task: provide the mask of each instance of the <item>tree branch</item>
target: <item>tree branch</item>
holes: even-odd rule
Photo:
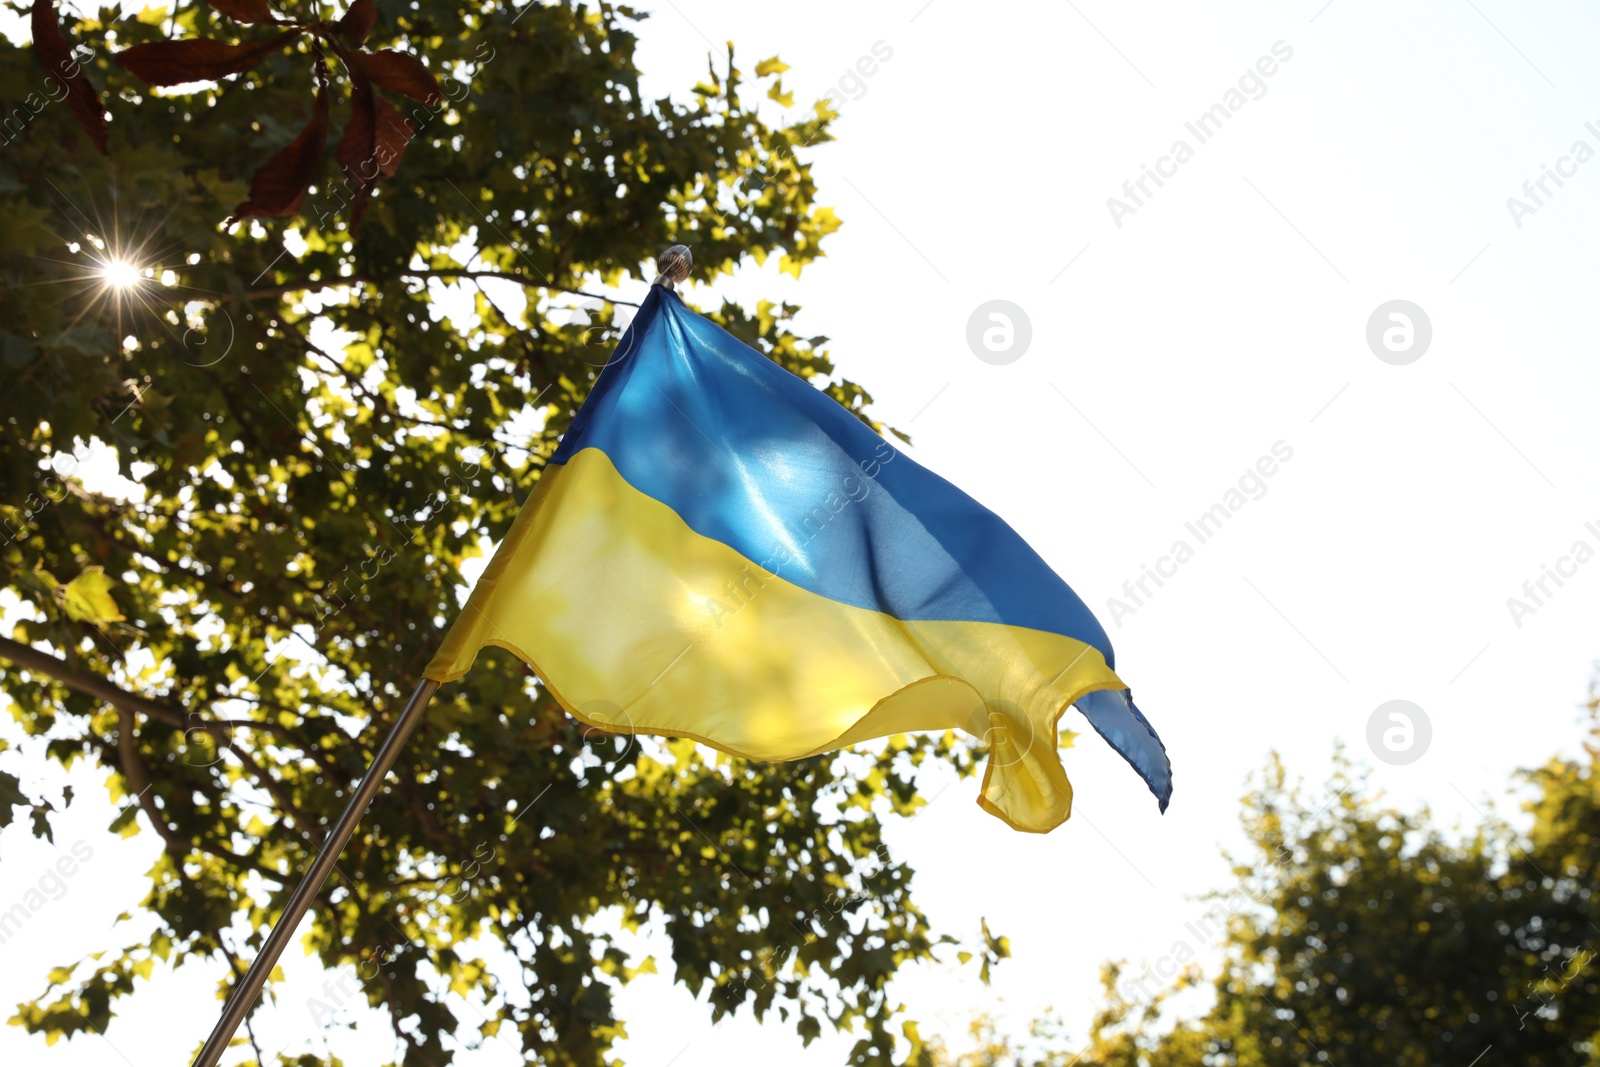
[[[217,718],[195,722],[199,715],[180,706],[155,701],[130,692],[101,676],[79,671],[63,660],[7,637],[0,636],[0,658],[8,659],[20,667],[49,677],[72,689],[98,698],[118,708],[141,713],[154,720],[183,731],[203,730],[263,777],[266,787],[276,795],[275,781],[251,757],[232,743],[231,730],[236,727],[264,730],[299,748],[327,772],[337,775],[339,767],[323,758],[324,754],[316,744],[308,745],[280,723],[250,719]]]
[[[0,635],[0,656],[26,669],[48,676],[73,689],[95,696],[113,705],[119,712],[118,753],[122,771],[138,801],[174,855],[181,856],[190,846],[245,866],[254,866],[250,859],[207,843],[187,841],[170,828],[149,794],[151,781],[135,745],[135,711],[179,729],[200,728],[213,736],[259,779],[261,785],[271,794],[284,816],[313,848],[320,847],[319,837],[311,832],[319,827],[301,810],[273,775],[246,751],[235,745],[226,730],[212,722],[186,728],[190,714],[180,707],[164,704],[132,694],[102,677],[78,671],[61,659]],[[270,725],[246,720],[247,725],[263,727]],[[263,868],[257,868],[272,877],[281,877]]]
[[[119,766],[131,792],[157,832],[166,843],[168,853],[175,859],[179,876],[187,878],[181,864],[191,848],[213,856],[242,869],[252,870],[282,885],[284,880],[282,875],[258,863],[252,858],[202,840],[189,840],[169,826],[162,811],[156,805],[148,770],[137,748],[137,733],[133,710],[118,706],[119,727],[116,748]]]
[[[181,708],[151,700],[126,691],[103,677],[78,671],[62,659],[0,635],[0,657],[9,660],[20,667],[49,677],[73,690],[97,697],[117,707],[138,712],[180,729],[186,728],[188,712]]]
[[[150,793],[152,783],[142,759],[137,750],[137,735],[133,710],[118,705],[118,725],[117,751],[122,773],[139,806],[144,810],[154,828],[167,844],[167,851],[180,862],[189,851],[190,843],[169,826]]]
[[[270,288],[252,290],[247,293],[248,298],[267,297],[280,297],[288,292],[304,291],[313,292],[324,289],[360,283],[374,284],[401,279],[428,279],[490,278],[512,281],[529,288],[557,291],[598,300],[608,303],[639,307],[638,303],[616,299],[600,294],[534,279],[516,272],[455,269],[420,271],[406,270],[388,278],[382,278],[369,275],[355,274],[319,280],[303,279]]]

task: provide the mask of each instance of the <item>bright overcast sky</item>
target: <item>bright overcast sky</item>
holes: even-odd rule
[[[934,804],[890,838],[917,870],[916,897],[939,930],[972,937],[984,917],[1014,948],[986,990],[969,966],[907,971],[895,993],[931,1029],[957,1034],[977,1010],[1022,1022],[1052,1004],[1083,1034],[1103,959],[1159,960],[1205,908],[1195,895],[1228,882],[1219,848],[1238,843],[1239,795],[1275,748],[1295,771],[1319,781],[1341,740],[1401,805],[1427,805],[1449,823],[1504,795],[1513,769],[1575,747],[1596,641],[1600,564],[1574,545],[1600,550],[1594,235],[1600,215],[1600,85],[1590,53],[1600,17],[1586,4],[1461,0],[1214,3],[813,2],[804,6],[672,0],[644,24],[638,59],[653,93],[683,92],[702,75],[711,43],[734,40],[743,67],[778,53],[800,102],[839,90],[838,141],[814,152],[820,196],[846,223],[799,282],[770,268],[687,288],[690,303],[779,298],[804,305],[802,331],[828,334],[840,370],[874,392],[878,416],[914,435],[912,454],[1010,520],[1101,615],[1118,649],[1118,669],[1165,740],[1175,765],[1176,795],[1165,817],[1120,759],[1090,734],[1066,758],[1078,795],[1073,820],[1044,838],[1013,833],[975,807],[976,783],[929,778]],[[159,849],[154,834],[116,838],[98,772],[84,770],[56,837],[94,850],[59,902],[4,947],[0,1003],[35,996],[47,969],[107,943],[109,926]],[[805,1051],[791,1032],[743,1017],[718,1027],[669,977],[640,979],[619,1004],[632,1036],[619,1050],[631,1067],[745,1061],[756,1048],[767,1065],[838,1065],[852,1039],[827,1037]],[[107,1034],[130,1067],[179,1064],[213,1023],[214,971],[158,975]],[[389,1047],[376,1015],[341,1007],[357,1031],[319,1027],[307,1005],[326,979],[293,950],[278,1005],[262,1015],[263,1044],[374,1063]],[[1431,724],[1431,741],[1413,762],[1391,765],[1368,749],[1369,719],[1389,700],[1412,701]],[[1032,340],[1011,363],[968,346],[969,318],[996,299],[1025,313]],[[56,854],[15,826],[1,837],[0,909],[32,887]],[[93,1036],[50,1051],[62,1067],[117,1062]],[[37,1062],[43,1043],[0,1028],[0,1060]],[[485,1067],[518,1062],[508,1042],[458,1059]],[[1221,503],[1229,517],[1204,543],[1186,526]],[[66,779],[34,767],[32,783],[55,789]],[[1130,599],[1147,566],[1167,573]]]

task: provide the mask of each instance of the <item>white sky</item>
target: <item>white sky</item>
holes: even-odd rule
[[[1120,668],[1173,755],[1177,792],[1165,817],[1121,760],[1090,735],[1066,759],[1079,797],[1073,821],[1045,838],[1013,833],[975,807],[976,782],[958,782],[890,840],[917,869],[916,896],[937,929],[972,937],[984,917],[1014,948],[986,990],[969,967],[907,971],[894,992],[931,1029],[957,1034],[976,1010],[1020,1021],[1053,1004],[1082,1035],[1104,958],[1158,959],[1205,908],[1194,895],[1228,881],[1218,848],[1238,843],[1238,796],[1273,748],[1315,781],[1342,739],[1397,801],[1457,822],[1505,791],[1512,769],[1574,748],[1595,645],[1600,563],[1585,564],[1518,628],[1505,603],[1581,539],[1600,549],[1596,472],[1595,266],[1585,239],[1600,221],[1600,162],[1580,166],[1519,229],[1505,202],[1582,140],[1600,152],[1599,79],[1588,54],[1600,15],[1576,2],[1523,7],[1500,0],[1178,4],[902,2],[788,5],[672,0],[644,25],[639,61],[655,93],[687,87],[703,73],[709,41],[735,40],[743,67],[779,53],[802,103],[827,92],[880,40],[894,52],[843,106],[835,143],[814,152],[821,199],[846,221],[799,283],[770,267],[688,290],[690,302],[781,297],[804,305],[801,329],[828,334],[842,372],[872,389],[881,418],[915,435],[915,455],[1013,522],[1112,629]],[[46,969],[140,932],[109,929],[158,852],[155,834],[115,838],[98,771],[76,771],[79,799],[58,822],[58,842],[85,841],[94,857],[2,952],[0,1005],[36,995]],[[637,981],[619,1001],[633,1037],[618,1049],[632,1067],[743,1060],[756,1048],[770,1066],[840,1064],[853,1039],[826,1037],[806,1051],[787,1029],[742,1018],[716,1028],[681,989],[666,974]],[[214,969],[157,975],[106,1035],[131,1067],[181,1062],[214,1020]],[[293,950],[278,1005],[262,1015],[263,1044],[372,1062],[388,1048],[374,1016],[345,1009],[357,1031],[317,1029],[305,1004],[325,980]],[[1114,628],[1105,602],[1161,556],[1279,440],[1294,457],[1136,613]],[[1394,298],[1418,303],[1432,320],[1432,347],[1408,366],[1384,364],[1366,346],[1368,316]],[[1432,720],[1432,747],[1406,767],[1370,759],[1368,716],[1391,698],[1416,702]],[[968,315],[991,298],[1019,304],[1032,321],[1031,347],[1005,367],[979,361],[965,344]],[[1207,144],[1184,130],[1280,40],[1294,53]],[[59,854],[15,826],[0,837],[0,910],[21,898]],[[1105,202],[1182,137],[1195,152],[1119,229]],[[117,1062],[99,1037],[51,1049],[60,1065]],[[3,1027],[0,1060],[36,1062],[44,1043]],[[458,1059],[483,1067],[519,1062],[507,1042]],[[59,772],[30,767],[31,784],[59,788]]]

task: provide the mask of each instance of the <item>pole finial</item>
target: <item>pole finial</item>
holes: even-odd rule
[[[662,285],[670,291],[675,290],[675,284],[686,280],[693,266],[692,253],[687,246],[679,244],[670,247],[660,254],[656,260],[659,273],[652,285]]]

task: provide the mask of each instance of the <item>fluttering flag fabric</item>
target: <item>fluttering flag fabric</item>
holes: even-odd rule
[[[978,803],[1017,829],[1045,833],[1069,817],[1073,791],[1057,754],[1058,720],[1071,705],[1137,770],[1166,810],[1172,774],[1164,747],[1116,674],[1108,636],[1082,601],[1007,524],[956,488],[902,454],[832,399],[692,311],[669,288],[654,286],[427,670],[426,677],[445,683],[466,673],[482,646],[499,646],[522,658],[569,714],[603,731],[687,737],[743,758],[793,760],[901,732],[962,730],[985,740],[990,752]]]

